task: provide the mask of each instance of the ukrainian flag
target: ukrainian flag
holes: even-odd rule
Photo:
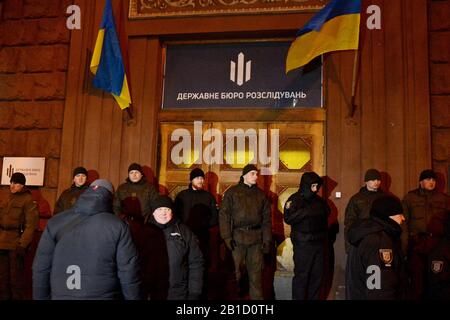
[[[361,0],[332,0],[322,9],[301,29],[297,32],[297,37],[291,45],[288,52],[286,62],[286,73],[307,64],[314,58],[326,52],[344,50],[358,50],[361,4]]]
[[[97,88],[102,89],[111,93],[119,105],[121,109],[125,109],[131,104],[131,100],[123,61],[120,47],[115,26],[112,8],[110,0],[106,0],[102,20],[98,34],[90,66],[90,70],[95,76],[93,80],[93,85]]]

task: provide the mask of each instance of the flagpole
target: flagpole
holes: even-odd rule
[[[358,78],[357,77],[358,70],[359,64],[359,48],[355,51],[353,68],[352,83],[351,99],[350,103],[348,116],[351,118],[353,117],[356,109],[355,98],[356,100],[356,87]]]
[[[126,110],[130,120],[131,120],[133,119],[133,115],[131,109],[132,105],[130,103],[130,106],[126,108]]]
[[[119,43],[121,44],[120,47],[123,59],[123,61],[125,76],[129,74],[128,57],[128,52],[127,50],[123,50],[123,47],[128,39],[127,35],[124,29],[125,29],[123,21],[124,21],[123,16],[123,7],[124,3],[120,2],[119,11],[118,33]],[[129,123],[134,118],[132,110],[132,103],[130,103],[129,107],[126,108],[127,113],[129,117]],[[128,84],[129,88],[130,95],[131,97],[131,85],[130,83]]]

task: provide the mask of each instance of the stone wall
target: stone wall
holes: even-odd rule
[[[40,189],[53,208],[57,190],[59,160],[61,148],[61,136],[64,110],[66,74],[68,64],[70,32],[66,27],[66,8],[73,1],[67,0],[0,0],[0,166],[3,156],[32,156],[47,157],[46,167],[45,186]],[[429,0],[429,40],[430,94],[432,130],[432,150],[433,168],[444,175],[448,185],[448,173],[450,162],[450,22],[450,0]],[[8,192],[8,187],[0,187],[0,197],[5,197]]]
[[[61,0],[5,0],[0,2],[0,140],[0,166],[4,156],[46,157],[46,162],[44,187],[40,189],[44,198],[48,201],[53,209],[57,191],[59,162],[61,147],[61,139],[66,89],[66,78],[69,54],[70,32],[66,27],[66,8],[73,1]],[[0,197],[7,196],[9,188],[0,186]]]
[[[440,173],[444,174],[446,185],[446,189],[448,192],[450,163],[450,18],[450,0],[434,0],[429,2],[429,44],[430,88],[431,121],[432,123],[432,152],[433,168]]]

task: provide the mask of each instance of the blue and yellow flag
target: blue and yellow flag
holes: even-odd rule
[[[94,74],[93,85],[97,88],[102,89],[111,93],[119,105],[122,110],[130,106],[131,100],[123,61],[121,51],[115,26],[112,8],[110,0],[106,0],[103,16],[96,42],[90,66],[90,70]]]
[[[344,50],[358,50],[359,35],[361,0],[332,0],[322,9],[301,29],[297,32],[297,37],[291,45],[288,52],[286,60],[286,73],[307,64],[314,58],[326,52]]]

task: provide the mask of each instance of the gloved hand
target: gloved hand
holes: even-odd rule
[[[232,239],[231,238],[227,239],[224,239],[225,244],[230,251],[233,251],[236,246],[236,242]]]
[[[270,252],[271,246],[271,242],[267,241],[265,242],[263,242],[262,246],[262,250],[263,254],[269,254]]]

